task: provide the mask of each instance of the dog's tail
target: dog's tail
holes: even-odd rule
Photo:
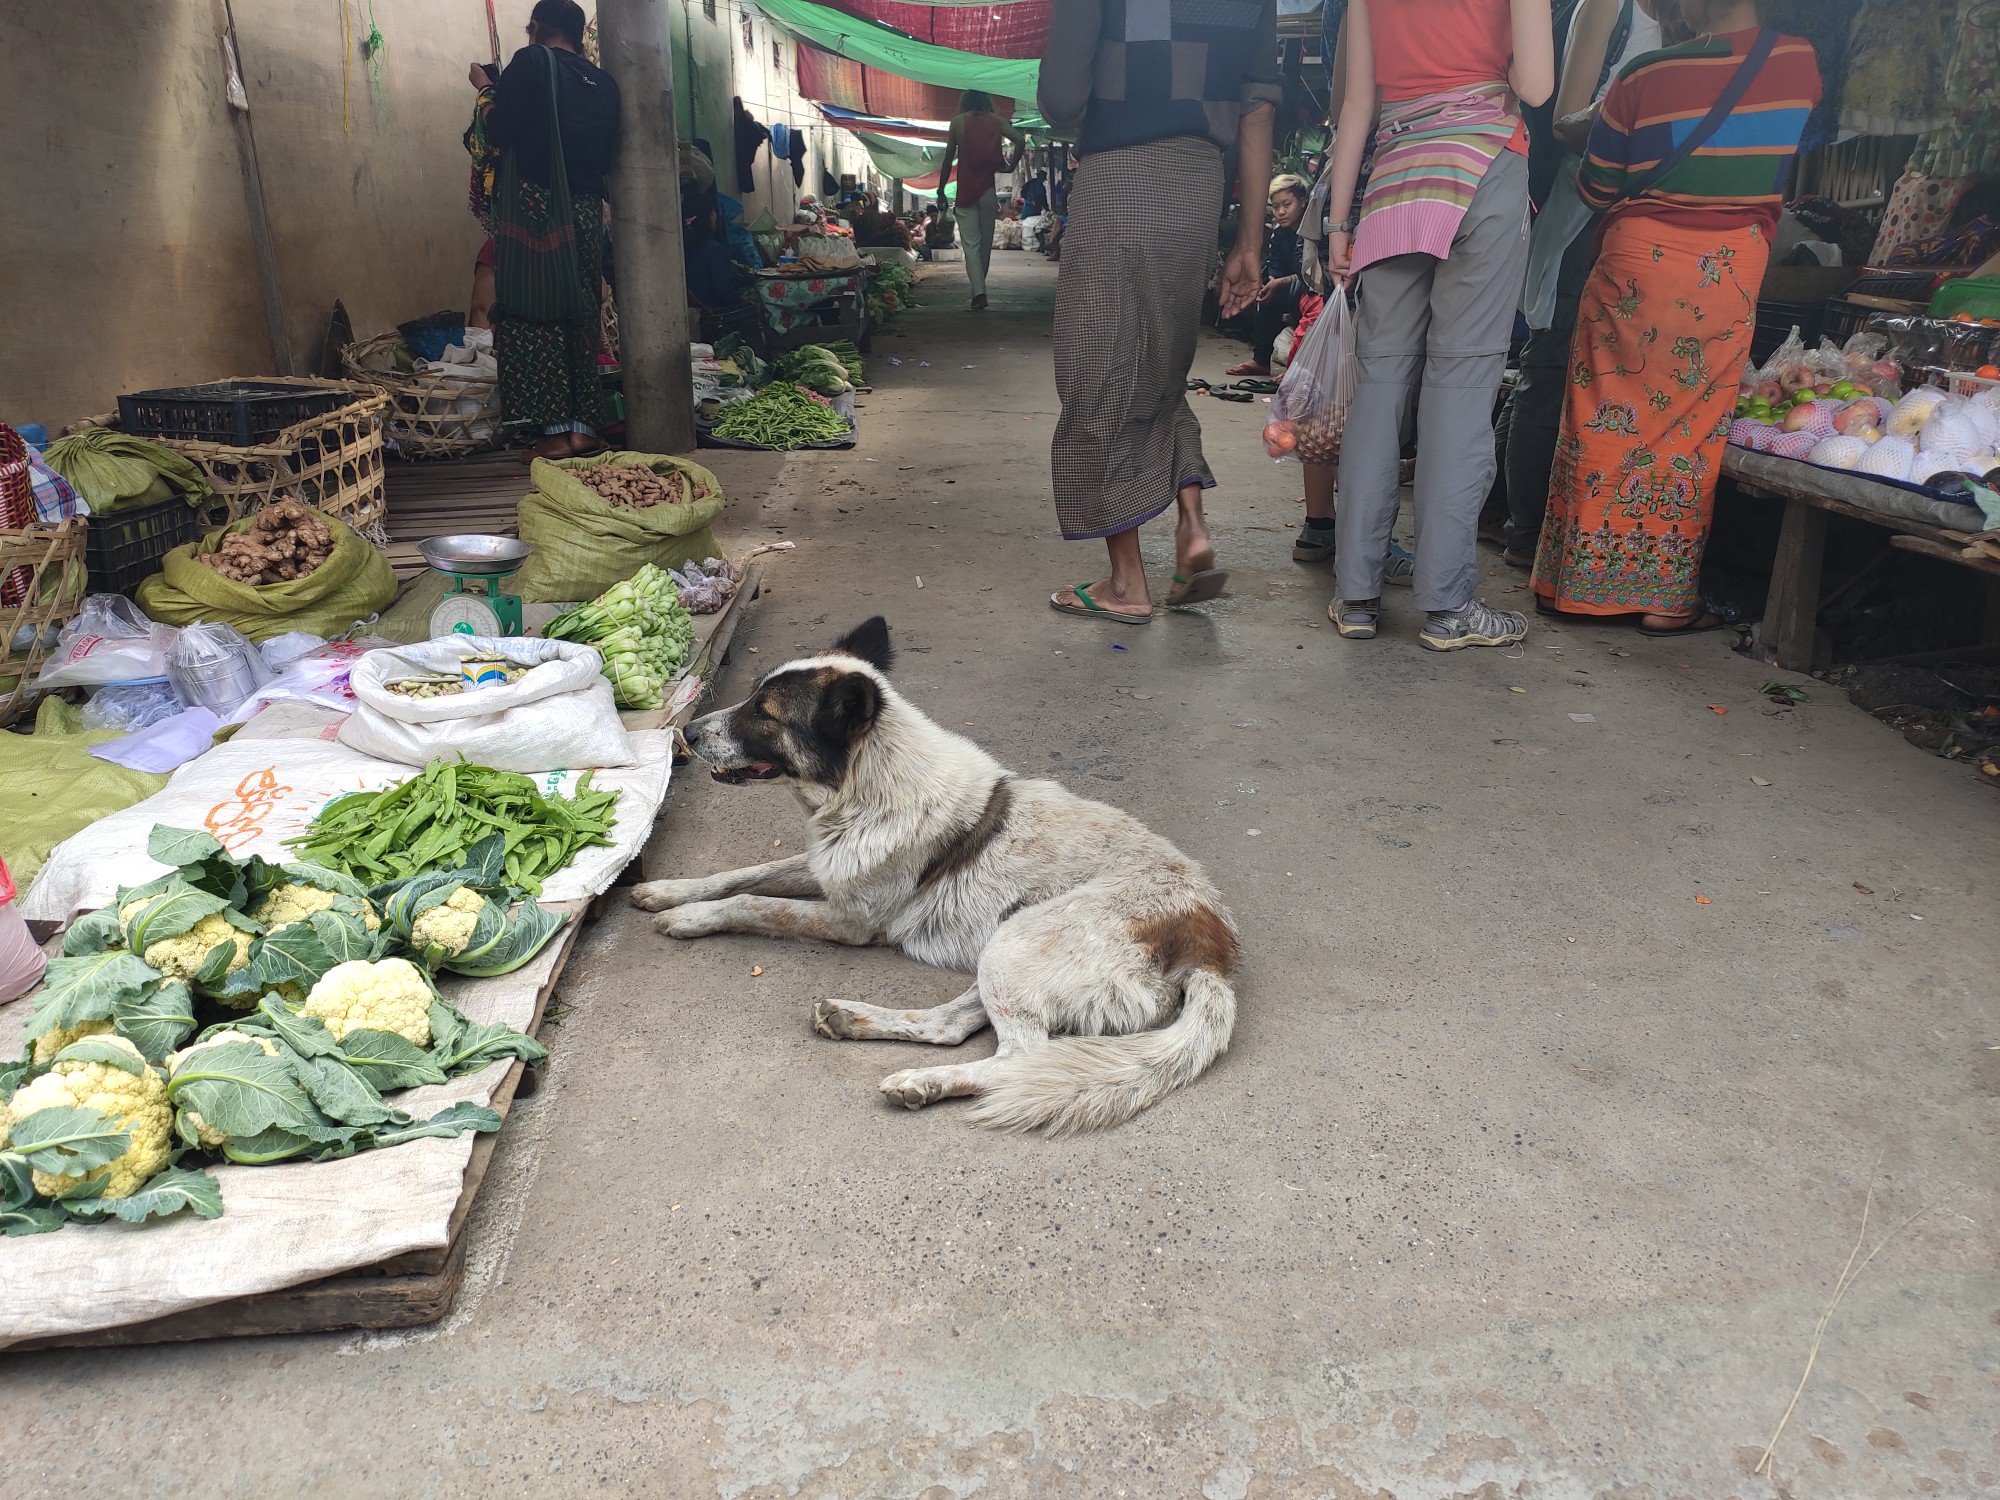
[[[982,1095],[971,1105],[970,1118],[981,1126],[1010,1131],[1041,1130],[1053,1138],[1118,1125],[1199,1076],[1228,1046],[1235,1018],[1235,995],[1227,979],[1209,968],[1193,968],[1183,977],[1181,1014],[1165,1028],[1126,1035],[1052,1038],[1043,1046],[1011,1056],[996,1067]]]

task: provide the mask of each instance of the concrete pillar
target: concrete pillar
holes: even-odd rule
[[[695,446],[671,46],[668,0],[599,0],[597,8],[602,65],[617,79],[622,96],[621,149],[610,182],[627,446],[645,452],[675,452]]]

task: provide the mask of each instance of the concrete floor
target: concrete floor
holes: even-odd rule
[[[0,1358],[6,1496],[793,1496],[1472,1497],[1973,1496],[2000,1490],[1999,929],[1994,857],[2000,801],[1964,767],[1924,757],[1814,682],[1805,707],[1777,711],[1757,691],[1772,675],[1712,635],[1678,643],[1537,622],[1522,651],[1420,652],[1406,595],[1376,642],[1341,642],[1324,623],[1327,575],[1289,561],[1298,474],[1262,457],[1261,406],[1203,405],[1229,599],[1137,631],[1057,617],[1042,602],[1055,584],[1097,577],[1097,549],[1056,540],[1048,500],[1050,266],[1001,253],[990,314],[972,319],[954,270],[875,355],[861,448],[850,454],[723,456],[736,530],[797,541],[742,631],[724,692],[879,610],[895,627],[903,691],[1016,766],[1132,809],[1204,863],[1232,902],[1248,944],[1236,1045],[1210,1075],[1118,1132],[1059,1144],[975,1133],[947,1104],[917,1116],[885,1107],[875,1083],[928,1049],[817,1039],[807,1019],[817,997],[932,1004],[959,984],[896,956],[725,937],[674,947],[628,909],[594,928],[565,988],[545,1089],[511,1119],[473,1225],[473,1273],[453,1315],[436,1329]],[[804,820],[783,791],[679,781],[650,852],[656,872],[701,873],[798,847]],[[1928,1204],[1868,1266],[1838,1310],[1769,1474],[1753,1478],[1868,1209],[1868,1245]],[[1490,598],[1527,604],[1495,557]],[[1239,348],[1207,344],[1198,369],[1213,376]],[[1155,526],[1147,554],[1167,574],[1171,538]]]

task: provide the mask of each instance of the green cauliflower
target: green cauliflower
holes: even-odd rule
[[[470,943],[481,914],[488,903],[480,893],[468,886],[460,886],[446,901],[425,910],[413,921],[408,946],[420,952],[426,952],[433,947],[441,949],[444,957],[454,957],[462,953]]]
[[[253,1035],[232,1029],[227,1029],[210,1035],[193,1046],[170,1054],[166,1060],[168,1079],[178,1074],[189,1058],[207,1048],[230,1042],[250,1042],[256,1044],[267,1056],[276,1057],[280,1054],[271,1038]],[[188,1126],[194,1129],[202,1146],[212,1149],[221,1147],[228,1137],[208,1124],[196,1110],[182,1108]]]
[[[187,932],[149,944],[141,954],[143,961],[166,977],[192,981],[200,969],[208,953],[221,944],[233,944],[235,951],[226,971],[233,974],[249,964],[252,935],[228,922],[222,913],[216,912],[203,917]],[[130,923],[136,913],[144,909],[144,903],[134,903],[120,910],[121,921]]]
[[[123,1155],[85,1175],[69,1175],[32,1171],[34,1191],[51,1198],[62,1197],[90,1183],[102,1181],[101,1198],[121,1198],[132,1194],[168,1165],[172,1114],[163,1077],[145,1063],[137,1048],[123,1038],[105,1037],[104,1042],[128,1052],[140,1064],[136,1074],[110,1062],[62,1061],[15,1092],[6,1109],[7,1128],[46,1108],[78,1107],[98,1111],[131,1137]]]
[[[37,1065],[52,1062],[57,1054],[72,1043],[88,1037],[106,1034],[114,1031],[114,1023],[109,1020],[85,1020],[72,1027],[58,1028],[36,1039],[33,1045],[32,1060]]]
[[[405,958],[390,958],[377,961],[353,960],[336,965],[318,979],[307,998],[302,1011],[322,1021],[337,1041],[351,1031],[364,1028],[396,1033],[421,1049],[430,1045],[429,1008],[434,995],[423,971]]]

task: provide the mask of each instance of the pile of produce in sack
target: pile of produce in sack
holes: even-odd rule
[[[725,502],[721,486],[708,469],[673,456],[620,452],[586,458],[534,461],[529,472],[534,487],[518,506],[519,537],[535,549],[514,579],[514,591],[529,602],[564,602],[592,598],[630,575],[642,563],[668,568],[718,551],[710,526]],[[668,500],[635,509],[615,504],[582,480],[584,474],[604,467],[649,469],[669,484],[687,484],[685,501]]]
[[[332,638],[389,606],[398,588],[390,561],[367,539],[339,520],[287,497],[270,503],[261,512],[166,553],[159,573],[141,582],[133,595],[151,619],[178,625],[206,619],[230,624],[255,643],[294,630]]]
[[[841,443],[853,438],[853,425],[833,409],[829,400],[788,381],[774,380],[753,398],[729,405],[710,430],[714,438],[783,452],[817,443]]]
[[[356,707],[337,729],[339,742],[374,758],[420,767],[442,757],[516,773],[631,765],[638,757],[622,724],[599,651],[588,645],[547,638],[450,636],[367,654],[354,666],[349,680]]]
[[[829,397],[853,391],[854,384],[843,361],[826,346],[809,344],[785,354],[777,363],[776,370],[779,378],[821,395]]]
[[[347,793],[325,804],[304,833],[286,843],[303,857],[372,886],[472,863],[472,855],[493,832],[504,836],[500,878],[530,894],[540,894],[545,877],[567,866],[583,848],[608,844],[619,792],[594,788],[586,771],[570,798],[545,793],[526,775],[440,759],[415,777],[383,790]]]
[[[93,515],[102,515],[178,495],[193,505],[212,493],[205,474],[189,460],[165,446],[103,427],[89,427],[50,443],[43,456],[48,466],[64,477],[88,504]]]
[[[2000,386],[1990,386],[1967,398],[1930,386],[1901,392],[1896,363],[1882,357],[1880,335],[1858,334],[1839,350],[1828,341],[1806,356],[1795,332],[1764,367],[1744,375],[1728,440],[1741,447],[1874,477],[1913,483],[1969,497],[1969,483],[2000,484]]]
[[[155,826],[147,853],[177,868],[73,922],[30,1004],[27,1057],[0,1067],[0,1233],[55,1231],[71,1219],[142,1222],[188,1210],[206,1219],[222,1213],[220,1185],[189,1158],[258,1165],[287,1160],[328,1160],[423,1138],[499,1129],[497,1112],[465,1101],[416,1120],[383,1095],[479,1070],[500,1059],[543,1060],[547,1050],[510,1026],[474,1024],[437,994],[435,971],[496,976],[526,964],[559,930],[564,918],[529,901],[509,914],[517,893],[503,881],[503,836],[488,836],[457,870],[368,888],[328,867],[237,860],[206,832]]]
[[[668,574],[650,564],[597,599],[563,612],[542,629],[546,639],[588,643],[603,653],[605,675],[610,677],[619,707],[653,710],[664,706],[666,683],[688,663],[693,643],[692,617],[680,601],[675,583]]]

